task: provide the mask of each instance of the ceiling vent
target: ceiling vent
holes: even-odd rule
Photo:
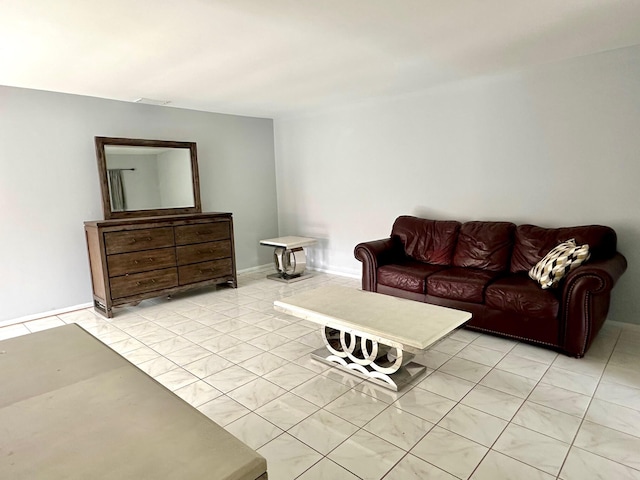
[[[144,98],[139,98],[134,101],[136,103],[146,104],[151,105],[157,105],[162,106],[167,105],[171,103],[170,101],[145,98],[143,97]]]

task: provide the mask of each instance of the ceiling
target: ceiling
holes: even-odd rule
[[[267,117],[273,117],[424,90],[444,83],[480,75],[487,75],[633,45],[640,45],[640,0],[193,0],[2,0],[0,19],[0,84],[128,101],[142,97],[172,102],[171,106],[208,111]]]

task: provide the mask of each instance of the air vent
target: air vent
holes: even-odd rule
[[[145,98],[138,98],[133,102],[138,103],[152,105],[157,105],[161,106],[170,104],[172,102],[164,100],[160,100]]]

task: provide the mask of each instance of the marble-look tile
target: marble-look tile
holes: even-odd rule
[[[496,350],[501,352],[506,353],[516,346],[517,342],[512,340],[486,334],[482,335],[472,342],[473,344],[484,347]]]
[[[298,342],[308,345],[316,349],[323,348],[325,347],[324,342],[322,338],[320,333],[315,331],[308,334],[302,336],[297,339]]]
[[[424,460],[457,477],[465,479],[468,478],[487,452],[487,448],[479,444],[461,436],[444,429],[436,426],[412,449],[411,453]]]
[[[495,366],[504,356],[504,353],[484,347],[473,344],[471,344],[466,346],[455,356],[491,367]]]
[[[558,474],[568,451],[569,445],[547,436],[514,424],[513,423],[508,425],[505,430],[493,446],[493,449],[515,459],[553,475]]]
[[[301,336],[306,335],[316,330],[316,328],[306,326],[298,323],[288,325],[276,330],[275,333],[286,337],[292,340],[296,339]]]
[[[296,341],[291,341],[287,343],[275,348],[269,351],[271,353],[280,356],[290,361],[294,360],[315,350],[314,348]],[[275,332],[279,334],[280,330]]]
[[[231,332],[228,334],[245,342],[255,338],[259,337],[268,333],[268,330],[255,326],[251,325]]]
[[[352,389],[339,397],[335,400],[324,406],[324,409],[360,427],[364,426],[368,422],[389,406],[373,397]]]
[[[585,420],[638,437],[640,437],[640,411],[608,402],[598,399],[592,400],[585,416]]]
[[[264,351],[254,346],[245,343],[241,343],[230,348],[217,352],[218,355],[234,363],[240,363],[263,353]]]
[[[210,356],[211,352],[208,350],[195,344],[192,345],[164,355],[171,360],[179,365],[183,366],[204,358]]]
[[[587,421],[584,421],[574,442],[574,446],[635,469],[640,471],[640,442],[640,438]]]
[[[145,362],[159,358],[161,356],[156,351],[146,346],[143,346],[139,348],[122,354],[122,356],[132,363],[137,366]]]
[[[499,418],[486,413],[464,405],[456,405],[437,425],[485,446],[490,447],[500,435],[506,426],[508,422]]]
[[[572,446],[560,474],[559,479],[564,480],[583,480],[587,479],[600,480],[640,480],[640,471],[632,469],[623,465],[586,451]]]
[[[434,424],[440,421],[454,406],[455,402],[436,394],[418,388],[414,388],[396,401],[392,405],[402,410],[417,416]]]
[[[518,343],[510,352],[510,354],[549,365],[558,357],[558,353],[548,349],[524,343]]]
[[[453,357],[440,367],[439,371],[473,382],[479,382],[491,369],[491,367],[457,357]]]
[[[102,342],[107,345],[111,345],[115,343],[123,341],[131,338],[128,334],[120,330],[113,326],[112,328],[95,333],[91,333]]]
[[[176,324],[166,325],[162,325],[167,329],[178,335],[183,335],[195,331],[202,329],[203,326],[204,325],[196,321],[191,320],[187,320],[187,321]]]
[[[281,346],[290,341],[289,339],[276,333],[271,332],[264,335],[259,336],[246,342],[263,350],[268,351]]]
[[[205,348],[214,353],[218,353],[229,349],[233,347],[243,343],[241,340],[235,338],[224,334],[222,334],[199,342],[199,345]]]
[[[196,345],[192,342],[179,336],[174,336],[172,337],[157,343],[148,344],[151,348],[157,351],[161,354],[166,356],[166,355],[177,351],[184,348]]]
[[[180,335],[184,338],[188,340],[197,344],[215,337],[222,335],[222,332],[220,332],[211,327],[205,327]]]
[[[491,450],[482,461],[469,480],[510,480],[514,479],[521,480],[552,480],[556,477],[518,461],[493,450]]]
[[[577,417],[532,402],[526,401],[511,422],[546,435],[566,443],[572,443],[575,436],[581,423],[581,419]]]
[[[508,394],[524,398],[528,396],[536,385],[537,382],[528,378],[501,370],[494,369],[485,376],[480,382],[480,384]]]
[[[250,410],[229,397],[223,395],[197,407],[198,410],[218,424],[223,427],[244,416],[250,413]]]
[[[634,409],[640,411],[640,389],[631,387],[624,385],[601,381],[594,395],[594,398],[606,401],[618,405]]]
[[[549,367],[548,364],[541,363],[536,361],[514,355],[511,352],[505,356],[495,367],[497,369],[515,374],[537,381],[541,379]]]
[[[299,480],[358,480],[360,479],[334,462],[326,458],[325,457],[296,479]]]
[[[36,332],[65,325],[65,322],[56,316],[52,316],[26,322],[22,324],[31,332]]]
[[[265,315],[263,320],[259,321],[260,322],[255,323],[255,326],[268,331],[272,332],[281,328],[283,328],[291,324],[291,323],[285,320],[271,316]]]
[[[323,409],[321,409],[306,418],[299,423],[288,430],[289,433],[301,441],[323,454],[327,454],[358,430],[357,426]]]
[[[197,407],[214,399],[222,395],[222,392],[221,392],[205,382],[200,380],[175,390],[174,393],[193,406]]]
[[[267,459],[268,473],[270,479],[294,479],[307,470],[323,457],[314,450],[285,432],[256,451]]]
[[[384,440],[364,430],[360,430],[349,438],[329,454],[328,458],[334,461],[359,477],[365,480],[379,480],[406,454],[403,450]],[[377,461],[371,462],[374,457]]]
[[[231,391],[257,378],[257,375],[241,367],[234,365],[202,379],[219,390],[226,393]]]
[[[321,373],[333,368],[325,363],[318,361],[310,357],[310,355],[304,355],[292,361],[292,363],[296,364],[316,373]]]
[[[407,451],[408,451],[433,427],[432,423],[415,416],[396,407],[390,406],[383,411],[363,427],[366,430]]]
[[[255,450],[259,448],[283,433],[282,430],[258,415],[252,412],[242,417],[227,425],[225,429],[236,437]]]
[[[343,394],[351,388],[322,376],[318,376],[290,390],[295,394],[320,407],[323,407]]]
[[[0,340],[8,339],[13,338],[31,333],[29,329],[23,324],[17,324],[13,325],[7,326],[0,328]]]
[[[404,457],[384,478],[384,480],[458,480],[458,478],[413,455],[409,454]]]
[[[177,368],[156,376],[155,379],[166,387],[172,391],[174,391],[180,388],[200,380],[198,378],[185,370],[181,368]]]
[[[289,364],[289,361],[280,357],[267,352],[264,352],[238,364],[248,370],[249,370],[258,375],[264,375],[285,365]],[[277,380],[275,383],[279,383]]]
[[[215,326],[216,330],[229,334],[230,333],[241,329],[250,326],[250,325],[236,318],[228,318],[230,319],[217,323]]]
[[[283,366],[282,366],[265,374],[264,378],[287,390],[290,390],[307,381],[316,376],[316,373],[309,370],[296,364],[286,362]]]
[[[257,378],[227,393],[227,395],[251,410],[254,410],[280,396],[288,392],[273,383],[261,378]]]
[[[126,338],[126,339],[110,344],[109,347],[114,350],[121,355],[128,353],[146,346],[141,342],[131,337]]]
[[[460,401],[475,385],[475,383],[438,371],[436,371],[417,384],[417,388],[421,388],[454,401]]]
[[[565,413],[582,418],[585,414],[590,401],[592,397],[551,385],[539,383],[529,396],[528,400]]]
[[[158,331],[165,331],[171,333],[159,326],[152,322],[148,321],[144,321],[133,325],[120,326],[121,330],[138,339],[140,339],[145,336]]]
[[[586,395],[592,396],[598,383],[598,378],[573,372],[555,367],[551,366],[541,380],[541,383],[547,384],[562,388]]]
[[[452,358],[452,356],[435,350],[426,350],[421,353],[417,355],[414,359],[417,363],[424,365],[432,369],[437,369],[439,368]]]
[[[364,379],[349,372],[347,372],[337,368],[331,368],[319,374],[320,375],[336,382],[341,383],[350,387],[351,388],[355,387],[364,381]]]
[[[373,383],[368,381],[363,381],[353,388],[353,389],[366,394],[389,405],[396,401],[414,388],[414,385],[409,384],[398,391],[394,391],[390,389]]]
[[[317,406],[292,393],[286,393],[257,409],[254,411],[261,416],[286,431],[318,410]]]
[[[468,342],[461,341],[450,338],[444,338],[430,347],[429,349],[441,352],[450,355],[455,355],[468,345]]]
[[[448,337],[451,338],[468,343],[472,342],[483,334],[476,332],[460,327],[452,332]]]
[[[182,316],[194,320],[211,315],[213,311],[205,307],[202,307],[194,305],[194,306],[188,308],[180,312]]]
[[[215,354],[212,354],[207,350],[208,355],[204,357],[182,366],[184,369],[197,376],[203,379],[234,365],[233,363]]]
[[[636,388],[640,388],[640,370],[635,366],[627,366],[613,365],[609,364],[605,369],[605,371],[602,377],[602,381],[619,384]]]
[[[625,367],[626,368],[632,367],[637,364],[640,360],[640,348],[639,352],[629,353],[619,350],[614,351],[608,361],[608,365]]]
[[[274,318],[274,316],[269,314],[264,313],[257,311],[253,311],[243,315],[239,317],[239,319],[251,325],[257,325],[260,323]],[[247,305],[254,302],[252,301],[244,303]],[[272,304],[269,306],[272,307]]]
[[[563,355],[559,355],[553,363],[553,366],[559,368],[581,374],[600,378],[602,374],[607,362],[599,359],[583,358],[574,358]]]
[[[137,365],[139,369],[140,369],[152,377],[156,377],[171,370],[179,368],[179,366],[163,356],[159,356],[151,360],[146,361]]]

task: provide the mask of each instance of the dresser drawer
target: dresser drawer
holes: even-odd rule
[[[178,265],[184,265],[224,258],[231,257],[231,243],[228,239],[216,242],[211,242],[182,246],[178,246],[176,249]]]
[[[114,277],[127,274],[174,267],[176,263],[175,248],[170,248],[158,249],[112,255],[107,256],[108,272],[109,277]]]
[[[111,290],[111,297],[115,299],[133,296],[138,294],[160,290],[177,286],[178,280],[177,270],[175,267],[160,270],[156,270],[145,272],[115,277],[110,280]]]
[[[217,260],[182,266],[178,267],[180,285],[184,285],[208,280],[233,274],[232,263],[230,258]]]
[[[217,222],[180,226],[175,227],[175,237],[176,245],[185,245],[197,243],[212,242],[212,241],[228,239],[230,238],[230,223],[225,221]]]
[[[105,246],[107,255],[129,252],[154,249],[174,246],[174,233],[172,227],[120,231],[118,232],[108,232],[104,234]]]

